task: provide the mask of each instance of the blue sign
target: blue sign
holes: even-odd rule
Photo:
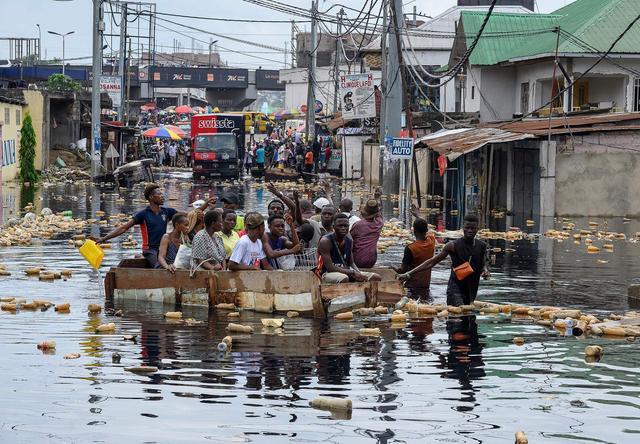
[[[393,140],[390,149],[390,157],[397,159],[412,159],[413,155],[414,143],[414,139],[410,138],[393,138]]]

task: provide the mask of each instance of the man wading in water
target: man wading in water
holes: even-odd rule
[[[164,196],[158,185],[154,184],[150,184],[145,187],[144,196],[150,204],[147,207],[137,213],[127,222],[101,238],[88,237],[98,243],[103,243],[110,239],[120,236],[126,232],[135,225],[140,225],[141,232],[143,243],[142,247],[143,255],[151,268],[159,268],[158,256],[160,243],[163,236],[167,230],[167,224],[177,212],[175,209],[161,206],[164,202]]]
[[[489,278],[486,258],[487,246],[485,242],[476,239],[480,221],[476,215],[469,214],[464,217],[463,237],[447,243],[440,253],[406,273],[397,276],[401,280],[406,280],[419,271],[430,269],[450,255],[452,263],[452,269],[447,288],[447,305],[457,306],[471,304],[475,300],[479,286],[480,277]]]

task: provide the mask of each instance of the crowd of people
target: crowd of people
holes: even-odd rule
[[[305,141],[303,134],[297,130],[276,125],[266,138],[258,142],[252,137],[247,144],[243,161],[243,166],[248,175],[253,167],[261,171],[271,168],[287,168],[294,169],[299,173],[317,173],[327,171],[329,161],[334,145],[334,139],[330,136],[316,136],[313,140]]]
[[[330,185],[324,184],[324,195],[314,200],[301,199],[297,191],[287,195],[270,183],[266,188],[276,197],[267,204],[267,216],[254,211],[240,214],[238,195],[226,192],[221,198],[222,206],[216,208],[217,197],[192,202],[190,211],[182,212],[163,206],[164,198],[161,188],[155,184],[148,185],[143,194],[149,205],[135,214],[131,220],[101,238],[93,238],[96,242],[103,243],[126,232],[135,225],[140,226],[143,241],[142,254],[150,268],[161,268],[173,273],[179,268],[188,269],[193,273],[198,270],[313,270],[324,283],[360,282],[381,280],[381,276],[372,269],[377,263],[377,244],[384,224],[378,192],[360,206],[359,215],[353,214],[353,201],[344,197],[336,207],[332,201]],[[475,238],[480,224],[477,216],[470,214],[464,218],[463,237],[446,244],[440,253],[435,256],[436,240],[426,221],[421,218],[417,208],[412,206],[414,242],[406,246],[401,265],[395,269],[412,297],[426,300],[430,298],[431,269],[447,257],[451,258],[451,275],[447,290],[447,303],[451,305],[471,304],[477,293],[481,276],[488,277],[487,244]],[[170,221],[173,229],[166,231]]]

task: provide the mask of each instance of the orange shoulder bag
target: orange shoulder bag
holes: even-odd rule
[[[468,261],[465,262],[458,266],[453,268],[453,271],[459,281],[462,281],[474,273],[474,269],[472,267],[470,263],[472,256],[470,256]],[[475,246],[475,238],[474,240],[473,249]]]

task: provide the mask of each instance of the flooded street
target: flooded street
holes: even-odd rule
[[[221,354],[216,349],[228,322],[226,313],[183,306],[184,315],[204,322],[190,327],[166,322],[162,314],[176,307],[115,301],[123,316],[87,315],[87,303],[105,303],[100,278],[66,239],[36,240],[32,246],[0,248],[0,259],[12,276],[0,277],[0,295],[71,303],[70,314],[47,311],[0,312],[0,371],[4,376],[0,391],[0,442],[14,443],[33,442],[194,442],[477,443],[512,443],[515,431],[524,429],[531,442],[585,442],[616,443],[635,442],[640,432],[640,342],[563,336],[547,327],[501,315],[483,315],[454,318],[412,318],[408,328],[394,329],[383,317],[346,323],[297,318],[287,320],[283,334],[262,330],[259,314],[243,311],[239,321],[254,327],[254,335],[235,335],[231,353]],[[498,253],[490,282],[482,281],[479,299],[496,302],[576,308],[597,315],[636,309],[627,299],[627,285],[640,276],[640,245],[629,240],[613,240],[614,252],[587,254],[585,245],[543,237],[505,245],[505,241],[491,241],[492,246],[515,250]],[[105,211],[107,216],[144,207],[140,190],[102,192],[83,184],[58,184],[39,188],[32,196],[17,187],[3,189],[4,223],[33,199],[37,212],[47,206],[55,212],[71,210],[75,218],[93,218],[97,210]],[[224,188],[192,188],[188,172],[165,176],[166,205],[185,210],[191,201],[211,193],[220,196]],[[243,206],[265,213],[271,193],[246,182],[226,186],[240,193]],[[309,400],[321,395],[351,398],[354,412],[348,417],[310,408]],[[74,271],[68,281],[45,282],[25,276],[23,269],[37,266]],[[435,269],[431,288],[436,302],[444,303],[449,270],[447,261]],[[102,271],[139,251],[120,247],[125,235],[106,250]],[[607,221],[609,230],[625,233],[630,240],[640,228],[640,221],[624,222],[620,219]],[[585,363],[584,347],[591,344],[601,345],[606,352],[600,363]],[[401,260],[402,244],[388,249],[377,264],[396,264]],[[142,364],[158,366],[159,372],[147,376],[126,372],[123,368]],[[44,354],[35,345],[48,338],[57,341],[56,353]],[[111,321],[118,327],[115,334],[94,334],[96,326]],[[360,327],[380,327],[381,337],[359,337]],[[113,227],[93,224],[87,233],[105,232]],[[576,228],[588,228],[588,219],[575,219]],[[513,345],[513,336],[524,336],[524,346]],[[81,358],[67,361],[62,355],[78,352]],[[121,363],[112,363],[113,352],[122,355]],[[122,339],[129,334],[138,336],[135,342]],[[137,227],[133,238],[141,240]]]

